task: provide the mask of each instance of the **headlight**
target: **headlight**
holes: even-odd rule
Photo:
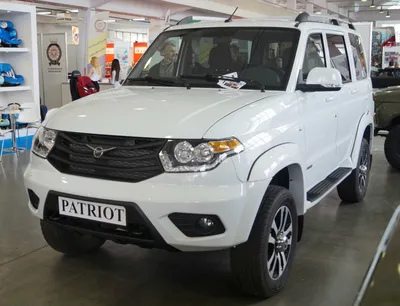
[[[161,162],[166,172],[201,172],[213,169],[220,164],[228,157],[239,153],[245,150],[243,146],[237,139],[233,138],[233,139],[213,141],[206,141],[202,140],[198,141],[186,141],[170,140],[167,143],[159,154]]]
[[[47,129],[43,127],[40,127],[36,133],[33,139],[32,152],[38,156],[43,158],[47,158],[48,155],[54,146],[57,134],[57,131]]]

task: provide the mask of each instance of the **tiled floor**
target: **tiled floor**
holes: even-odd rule
[[[383,139],[377,138],[375,144],[374,161],[368,195],[363,203],[352,205],[343,205],[335,192],[306,214],[304,238],[299,245],[288,285],[279,295],[269,300],[263,301],[242,296],[231,282],[227,252],[205,253],[169,253],[164,251],[143,249],[133,246],[108,243],[97,254],[80,258],[67,258],[49,248],[41,236],[38,221],[31,216],[26,205],[27,201],[22,180],[22,172],[29,158],[25,155],[18,160],[11,156],[6,156],[0,166],[0,306],[28,306],[115,305],[155,306],[159,305],[212,306],[238,305],[313,306],[334,306],[351,305],[374,253],[379,240],[394,210],[400,203],[400,173],[391,169],[384,158],[383,149]]]

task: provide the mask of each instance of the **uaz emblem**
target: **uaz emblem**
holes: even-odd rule
[[[99,146],[100,147],[93,147],[89,145],[85,145],[93,151],[93,156],[96,158],[100,158],[105,153],[113,150],[117,148],[114,147],[108,148],[106,149]]]

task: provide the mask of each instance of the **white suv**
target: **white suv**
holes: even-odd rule
[[[312,16],[304,13],[293,19],[248,20],[221,22],[202,22],[173,26],[161,33],[127,77],[122,87],[99,93],[69,104],[50,113],[34,139],[32,160],[24,175],[31,212],[40,219],[43,234],[50,247],[67,254],[81,254],[99,249],[106,240],[137,245],[183,251],[205,251],[229,248],[231,252],[231,268],[239,286],[248,293],[266,298],[278,292],[287,280],[295,252],[296,243],[300,240],[306,211],[318,203],[336,187],[342,201],[358,202],[363,199],[368,186],[373,130],[373,109],[372,90],[360,37],[352,25],[334,19]]]

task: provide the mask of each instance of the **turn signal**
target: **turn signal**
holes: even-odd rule
[[[212,148],[214,153],[220,153],[237,150],[242,151],[243,149],[243,147],[240,142],[236,139],[229,139],[231,140],[214,141],[210,141],[209,144]]]

